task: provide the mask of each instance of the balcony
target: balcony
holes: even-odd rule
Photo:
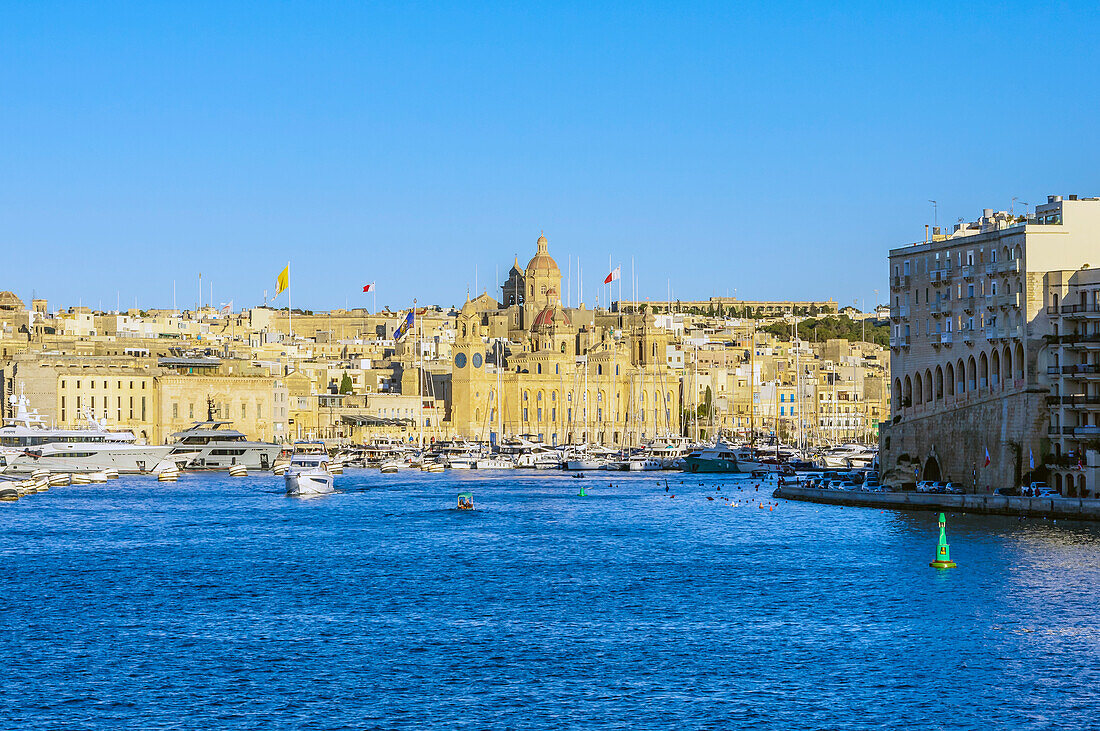
[[[890,342],[891,348],[905,348],[909,347],[909,336],[896,336],[891,338]]]
[[[1090,334],[1080,333],[1066,333],[1056,336],[1047,336],[1047,340],[1052,344],[1058,344],[1073,348],[1079,347],[1089,349],[1100,347],[1100,332]]]
[[[975,271],[975,267],[972,265],[965,265],[959,268],[960,275],[966,279],[973,279]]]
[[[987,327],[985,330],[985,336],[987,340],[991,341],[1003,339],[1005,338],[1005,330],[997,327]]]
[[[1074,365],[1065,365],[1061,366],[1060,373],[1064,376],[1084,376],[1089,377],[1094,376],[1100,376],[1100,364],[1078,364]],[[1051,368],[1057,368],[1055,365],[1048,368],[1048,374]]]
[[[991,262],[984,265],[984,273],[987,275],[992,275],[998,271],[998,264],[995,262]]]
[[[1019,308],[1022,303],[1022,295],[1019,293],[1012,293],[1014,294],[999,295],[997,298],[997,306],[1002,309],[1007,308]]]
[[[1047,395],[1047,401],[1048,405],[1055,406],[1068,406],[1072,407],[1087,406],[1100,406],[1100,395],[1091,396],[1083,394],[1075,394],[1071,395]]]
[[[910,313],[909,305],[901,305],[896,307],[892,307],[890,313],[891,319],[898,320],[896,319],[908,318]]]
[[[1073,436],[1078,437],[1091,437],[1100,436],[1100,425],[1087,425],[1081,426],[1072,427]]]
[[[939,334],[939,343],[946,345],[951,345],[953,342],[953,332],[943,332]]]
[[[985,305],[988,310],[994,310],[997,306],[996,302],[997,298],[991,294],[984,295]]]
[[[896,289],[906,289],[910,287],[911,280],[910,275],[895,275],[892,279],[892,286]]]
[[[968,344],[972,344],[974,340],[974,329],[964,328],[962,330],[962,341]]]
[[[977,306],[977,297],[971,296],[963,299],[963,304],[964,308],[967,313],[972,314],[974,313]]]
[[[1062,305],[1060,309],[1062,315],[1066,317],[1075,318],[1094,316],[1100,316],[1100,302],[1094,302],[1083,304]]]
[[[998,267],[999,274],[1018,274],[1021,270],[1021,259],[1011,259],[1001,262]]]

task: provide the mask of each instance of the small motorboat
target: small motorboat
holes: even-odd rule
[[[382,474],[391,474],[399,472],[402,469],[407,467],[407,464],[394,460],[388,460],[380,465],[379,469]]]
[[[457,509],[462,510],[474,510],[473,497],[472,493],[468,492],[463,492],[458,495]]]
[[[284,476],[286,487],[286,494],[293,496],[304,496],[328,494],[334,492],[334,477],[328,469],[328,455],[323,453],[305,453],[294,455]]]

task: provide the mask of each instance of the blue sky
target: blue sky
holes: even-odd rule
[[[922,3],[906,10],[886,4],[582,3],[71,3],[3,3],[0,15],[0,247],[5,254],[0,285],[29,300],[32,290],[57,305],[171,306],[174,280],[180,308],[194,304],[200,271],[216,302],[257,305],[287,259],[293,262],[293,305],[315,309],[372,304],[360,287],[376,280],[379,304],[461,303],[476,279],[483,291],[502,279],[515,254],[528,259],[542,230],[561,266],[580,256],[590,305],[612,257],[628,270],[633,255],[641,296],[663,299],[670,280],[677,297],[818,298],[885,300],[887,249],[922,238],[936,198],[941,225],[1051,193],[1100,195],[1098,12],[1095,5]]]

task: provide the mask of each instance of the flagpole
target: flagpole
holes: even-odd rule
[[[377,314],[376,299],[376,289],[375,284],[373,281],[371,286],[372,298],[372,302],[373,314]]]
[[[288,260],[287,267],[288,312],[289,323],[288,327],[290,340],[293,341],[293,334],[292,319],[293,315],[292,300],[292,293],[290,287],[290,263]]]
[[[420,350],[419,319],[416,312],[416,305],[417,301],[414,297],[412,314],[413,316],[413,329],[416,340],[414,347],[414,356],[417,357],[417,374],[418,382],[417,386],[418,406],[418,447],[421,451],[423,447],[423,435],[422,431],[423,423],[423,398],[421,390],[422,366],[418,351]]]

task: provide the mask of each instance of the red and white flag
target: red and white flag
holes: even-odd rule
[[[621,264],[611,271],[604,280],[604,284],[609,284],[614,281],[620,279],[621,275]]]
[[[233,301],[224,304],[221,309],[221,314],[230,314],[232,310],[233,305]]]
[[[363,286],[363,292],[366,293],[373,291],[375,287],[375,282],[370,283]]]
[[[990,454],[989,454],[987,446],[985,449],[985,460],[983,466],[984,467],[988,466],[991,462]]]

